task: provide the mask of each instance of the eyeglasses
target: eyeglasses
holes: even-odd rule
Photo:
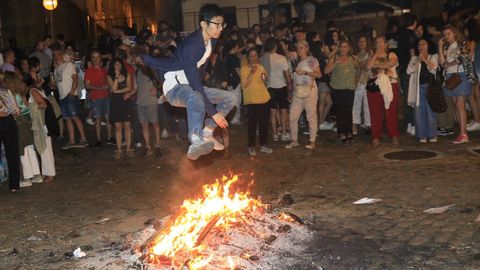
[[[215,24],[217,27],[217,29],[225,29],[227,25],[227,23],[221,23],[210,21],[206,21],[209,23]]]

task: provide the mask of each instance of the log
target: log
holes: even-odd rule
[[[195,244],[195,247],[199,246],[203,241],[209,233],[211,230],[216,224],[219,221],[220,217],[219,215],[215,215],[202,231],[197,240]]]

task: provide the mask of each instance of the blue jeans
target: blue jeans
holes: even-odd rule
[[[203,124],[205,117],[205,107],[202,95],[198,92],[193,90],[190,85],[182,84],[178,84],[172,89],[167,92],[166,97],[167,101],[173,106],[178,107],[182,107],[186,108],[187,112],[188,126],[188,138],[192,143],[192,135],[196,135],[203,139]]]
[[[235,106],[237,106],[237,98],[234,92],[215,88],[204,87],[204,90],[209,100],[212,104],[216,105],[216,110],[226,117]],[[207,118],[205,121],[205,126],[215,128],[217,125],[212,118]]]
[[[437,137],[437,113],[433,112],[428,103],[426,97],[426,93],[428,88],[428,84],[421,84],[419,89],[420,93],[419,94],[419,106],[415,108],[415,131],[416,137],[420,139],[425,138],[432,138]]]

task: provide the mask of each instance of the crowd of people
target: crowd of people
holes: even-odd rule
[[[388,19],[387,30],[364,27],[356,33],[345,33],[332,21],[328,22],[326,32],[303,24],[255,25],[247,30],[225,24],[222,17],[218,15],[201,20],[202,33],[213,33],[200,49],[181,39],[165,22],[160,22],[157,34],[145,29],[139,32],[134,40],[129,38],[122,27],[114,27],[110,34],[104,35],[82,55],[74,44],[68,44],[60,34],[54,42],[50,36],[38,41],[33,51],[27,56],[13,44],[2,52],[3,62],[0,67],[0,138],[2,165],[9,174],[11,192],[37,183],[54,181],[55,167],[52,140],[67,139],[61,150],[91,146],[102,147],[103,143],[115,145],[113,159],[136,156],[135,147],[142,147],[145,155],[161,155],[161,137],[189,138],[191,144],[186,157],[196,159],[211,147],[229,157],[229,140],[228,124],[243,126],[246,120],[247,154],[254,157],[259,151],[270,155],[273,151],[271,140],[284,142],[287,149],[299,147],[301,134],[309,136],[305,148],[311,150],[317,148],[316,141],[321,131],[334,130],[341,144],[352,144],[360,131],[371,138],[371,144],[375,146],[385,142],[382,135],[384,123],[391,143],[399,144],[402,127],[420,143],[437,142],[439,136],[458,133],[452,144],[468,143],[468,131],[480,130],[480,93],[478,85],[480,70],[480,34],[479,13],[469,11],[445,11],[439,17],[419,18],[410,13]],[[88,142],[84,124],[95,126],[95,142]],[[444,109],[432,103],[432,94],[444,102]],[[87,99],[81,107],[82,89],[86,89]],[[467,108],[472,112],[473,120],[467,123]],[[193,63],[192,67],[181,66],[189,61]],[[441,90],[435,87],[442,77]],[[190,85],[190,90],[182,89],[182,85]],[[162,72],[166,65],[172,69]],[[403,105],[403,115],[398,114]]]

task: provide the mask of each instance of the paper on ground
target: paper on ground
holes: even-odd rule
[[[352,203],[355,204],[359,205],[364,204],[372,204],[383,200],[381,199],[377,199],[365,197],[366,198],[363,198]]]
[[[443,206],[442,207],[432,208],[427,209],[423,211],[424,213],[435,214],[443,213],[448,210],[455,205],[453,204],[449,205]]]
[[[86,255],[86,253],[81,251],[81,248],[77,248],[73,253],[74,257],[79,258],[85,257]]]

